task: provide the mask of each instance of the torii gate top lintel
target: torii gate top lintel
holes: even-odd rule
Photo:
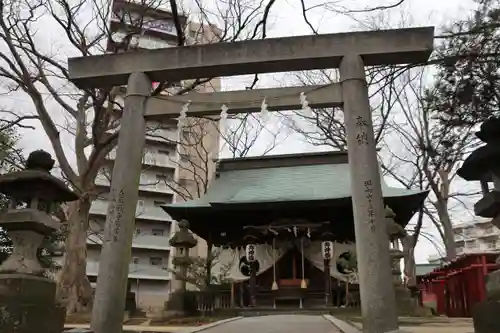
[[[356,54],[362,56],[365,66],[413,63],[425,63],[433,50],[434,27],[414,28],[357,32],[276,38],[228,43],[219,43],[141,51],[73,58],[68,59],[70,78],[80,88],[95,88],[125,85],[131,72],[142,72],[147,74],[152,81],[180,80],[251,74],[332,68],[337,68],[343,56],[347,54]]]

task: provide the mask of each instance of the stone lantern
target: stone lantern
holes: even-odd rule
[[[399,249],[399,239],[403,238],[406,234],[404,229],[402,226],[395,222],[396,215],[392,209],[386,206],[385,211],[385,215],[386,231],[389,237],[391,243],[390,252],[390,257],[393,280],[398,311],[403,314],[411,314],[415,309],[415,305],[411,297],[410,290],[404,287],[402,282],[401,260],[404,256],[404,252]]]
[[[176,253],[173,262],[177,270],[178,267],[179,276],[181,280],[181,289],[184,293],[186,290],[186,286],[187,270],[188,266],[193,262],[189,255],[189,250],[197,245],[197,241],[193,235],[193,234],[189,232],[189,224],[187,220],[182,220],[178,222],[179,231],[176,232],[170,240],[169,243],[172,247],[176,248]]]
[[[498,228],[500,228],[500,119],[496,118],[492,118],[484,122],[480,127],[480,131],[476,133],[477,137],[486,144],[473,151],[465,161],[462,166],[457,172],[458,175],[468,181],[480,181],[483,192],[483,197],[474,206],[475,214],[482,217],[492,218],[492,223]],[[500,322],[497,317],[500,312],[500,269],[489,274],[486,279],[486,284],[487,300],[475,305],[473,311],[474,327],[476,333],[493,333],[500,332]],[[493,182],[493,188],[490,192],[487,182]],[[496,263],[500,263],[499,258]]]
[[[394,220],[396,216],[394,212],[391,208],[387,207],[385,209],[385,217],[387,232],[391,243],[390,252],[391,263],[393,279],[394,283],[397,285],[402,283],[401,274],[402,274],[400,266],[401,259],[404,257],[403,252],[399,248],[399,244],[398,242],[400,238],[404,237],[405,233],[404,228],[395,222]]]
[[[25,170],[6,174],[0,176],[0,192],[9,198],[9,207],[0,216],[0,227],[6,230],[13,243],[13,251],[0,267],[0,310],[1,318],[0,333],[59,333],[63,330],[65,309],[57,305],[55,301],[56,285],[54,281],[44,276],[45,272],[37,257],[37,253],[45,237],[59,229],[60,223],[52,218],[52,214],[60,203],[77,200],[78,196],[73,192],[60,180],[50,174],[54,162],[49,153],[39,150],[31,153],[28,158]]]

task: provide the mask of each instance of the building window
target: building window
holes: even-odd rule
[[[486,227],[484,232],[487,234],[493,233],[494,231],[494,230],[493,226],[488,226],[487,229]]]
[[[172,151],[166,150],[160,149],[159,151],[158,149],[158,154],[163,155],[170,156],[171,152]]]
[[[464,235],[467,236],[474,236],[475,234],[474,230],[471,228],[468,228],[464,229]]]
[[[154,266],[161,266],[163,261],[161,257],[150,257],[149,260],[150,264]]]
[[[156,180],[159,182],[166,182],[167,180],[167,176],[165,175],[156,175]]]
[[[492,241],[487,241],[486,244],[487,249],[496,249],[496,240],[490,240]]]
[[[188,162],[189,160],[189,155],[185,154],[180,154],[180,158],[182,162]]]
[[[137,235],[139,235],[141,232],[142,231],[138,228],[136,228],[135,233]]]
[[[167,204],[165,201],[156,201],[155,199],[154,204],[156,206],[161,206]]]
[[[476,241],[474,240],[472,241],[470,241],[466,242],[466,248],[472,249],[476,247]]]
[[[153,229],[152,231],[152,235],[157,236],[163,236],[164,234],[164,230],[162,229]]]
[[[132,259],[132,263],[135,264],[139,264],[139,258],[137,257],[133,257]]]

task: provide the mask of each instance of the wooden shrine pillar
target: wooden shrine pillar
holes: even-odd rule
[[[324,259],[324,265],[325,293],[325,307],[328,307],[331,301],[331,284],[330,265],[330,259]]]
[[[233,282],[231,282],[230,297],[230,308],[233,309],[236,307],[235,302],[235,287]]]
[[[250,277],[249,284],[250,302],[250,306],[254,308],[257,304],[256,299],[257,288],[256,283],[256,269],[257,267],[256,262],[251,262],[250,265]]]

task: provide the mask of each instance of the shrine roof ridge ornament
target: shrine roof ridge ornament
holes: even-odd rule
[[[426,63],[433,49],[434,27],[420,27],[416,28],[340,33],[276,38],[225,43],[218,43],[168,48],[73,58],[68,59],[69,74],[71,81],[81,88],[98,88],[125,85],[131,72],[144,72],[154,81],[174,81],[190,79],[302,70],[337,68],[343,56],[347,54],[355,54],[362,55],[365,66]]]

